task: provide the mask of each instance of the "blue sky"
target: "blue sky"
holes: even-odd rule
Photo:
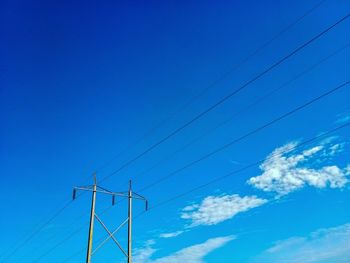
[[[91,184],[94,170],[100,179],[107,177],[125,163],[261,72],[266,68],[350,12],[350,2],[343,0],[325,1],[292,27],[287,27],[317,5],[320,1],[153,1],[149,2],[75,1],[1,1],[0,53],[1,163],[2,168],[0,262],[84,262],[90,198],[87,194],[79,198],[12,255],[13,251],[39,226],[70,200],[73,186]],[[149,211],[134,220],[134,242],[135,262],[157,263],[168,262],[323,262],[345,262],[350,255],[350,214],[347,202],[350,197],[349,128],[341,129],[304,146],[302,141],[315,137],[350,121],[349,85],[340,90],[300,111],[169,178],[156,186],[141,193],[149,199],[151,207],[221,176],[266,158],[261,164],[216,182]],[[126,190],[129,178],[133,180],[135,190],[139,190],[206,154],[349,80],[350,53],[349,18],[233,97],[123,170],[110,177],[101,185],[114,191]],[[111,205],[108,198],[99,196],[97,211],[112,229],[125,219],[127,203],[123,202],[103,213]],[[94,262],[123,262],[123,256],[113,243],[109,243],[94,255]],[[106,236],[103,229],[96,225],[95,242]],[[124,246],[126,237],[124,229],[116,236]],[[135,203],[135,214],[142,212],[143,203]],[[225,76],[236,64],[241,66]]]

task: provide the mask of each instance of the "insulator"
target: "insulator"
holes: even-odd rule
[[[77,199],[76,198],[76,189],[73,189],[73,200]]]

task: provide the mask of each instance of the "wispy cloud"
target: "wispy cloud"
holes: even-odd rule
[[[346,224],[337,227],[325,229],[321,229],[305,237],[293,237],[279,242],[254,259],[253,262],[286,263],[310,263],[331,262],[344,263],[349,262],[350,254],[350,224]]]
[[[223,236],[209,239],[205,242],[184,248],[168,256],[163,257],[154,259],[152,257],[156,250],[152,248],[152,244],[149,244],[145,247],[141,249],[137,250],[134,256],[134,262],[137,263],[181,263],[185,262],[194,263],[200,263],[204,262],[204,258],[213,251],[223,246],[236,238],[233,236]]]
[[[319,167],[320,168],[310,168],[310,160],[313,159],[315,163],[322,159],[328,159],[343,150],[343,144],[339,144],[326,142],[298,153],[293,150],[298,143],[296,142],[292,142],[276,149],[269,155],[267,159],[260,167],[263,172],[261,175],[248,179],[248,183],[258,189],[268,192],[275,192],[280,196],[284,195],[302,188],[307,185],[319,188],[324,188],[328,187],[333,188],[343,188],[348,182],[349,169],[345,168],[341,168],[335,165]]]
[[[176,237],[182,234],[183,233],[185,232],[182,230],[178,230],[180,231],[171,232],[167,233],[163,233],[159,235],[159,237],[164,238],[171,238]]]
[[[148,240],[144,245],[142,248],[137,248],[134,250],[133,257],[133,261],[136,263],[144,263],[149,262],[149,260],[151,257],[156,251],[157,250],[153,248],[153,246],[155,243],[155,241],[153,240]]]
[[[267,200],[259,198],[255,196],[247,196],[241,197],[236,194],[233,195],[209,196],[203,199],[200,204],[195,204],[185,207],[182,211],[181,218],[192,221],[191,222],[190,226],[207,225],[214,225],[220,223],[224,221],[232,218],[239,213],[247,211],[251,209],[265,204]]]

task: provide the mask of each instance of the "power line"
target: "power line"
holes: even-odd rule
[[[75,225],[78,220],[87,215],[89,215],[90,210],[89,212],[85,212],[83,213],[79,216],[74,219],[73,220],[70,224],[66,225],[65,228],[69,228]],[[104,214],[113,207],[112,205],[108,207],[99,214],[103,215]],[[55,234],[46,239],[44,243],[47,243],[55,237],[57,236]],[[125,200],[124,199],[120,199],[115,201],[115,206]]]
[[[332,90],[322,95],[310,102],[306,105],[300,106],[298,110],[305,107],[314,102],[317,100],[321,99],[321,98],[334,92],[335,90],[335,89]],[[346,16],[342,18],[344,19],[339,20],[339,21],[329,28],[327,30],[323,31],[324,33],[328,31],[335,26],[349,17],[349,15]],[[350,82],[347,82],[343,84],[342,85],[337,87],[336,90],[341,88],[342,87],[348,84]],[[290,112],[286,114],[288,115],[287,116],[293,113]],[[319,34],[317,38],[321,36],[321,34]],[[313,41],[308,41],[309,44]],[[292,55],[288,55],[287,58],[291,56]],[[294,54],[297,52],[291,52]],[[160,204],[156,205],[159,206],[160,206]],[[203,185],[200,187],[204,187]],[[285,115],[283,118],[286,117]],[[313,38],[314,40],[316,39],[314,38]],[[306,46],[305,43],[304,46]],[[283,62],[278,63],[279,64]],[[198,188],[199,187],[195,188],[198,189]],[[276,122],[275,120],[274,122]],[[154,210],[154,207],[153,208]]]
[[[238,142],[250,136],[255,134],[272,125],[286,118],[320,100],[334,93],[342,88],[346,87],[350,82],[350,80],[337,86],[301,105],[264,124],[237,138],[225,144],[214,150],[191,162],[174,171],[167,175],[144,187],[138,191],[141,192],[149,189],[171,177],[206,159],[220,152]]]
[[[61,240],[52,247],[42,254],[35,260],[32,262],[34,263],[38,262],[43,258],[51,253],[60,246],[62,245],[70,239],[82,231],[85,228],[82,226],[76,230],[63,239]],[[70,256],[63,261],[64,262],[66,262],[77,255],[85,251],[85,248],[75,254]],[[100,211],[100,215],[106,214],[113,206],[112,204],[111,206],[109,206],[101,212]],[[115,204],[118,204],[125,200],[126,199],[120,199],[120,200],[115,202]],[[81,218],[80,216],[78,219],[77,217],[74,221]],[[98,240],[98,242],[103,240],[101,239],[102,240]]]
[[[293,151],[303,146],[307,145],[327,136],[337,131],[345,128],[350,126],[350,121],[344,124],[339,126],[319,135],[300,143],[295,146],[288,149],[284,151],[272,154],[267,157],[245,166],[241,168],[221,176],[215,178],[207,182],[177,195],[161,202],[155,205],[150,207],[149,210],[153,210],[173,201],[189,194],[203,188],[220,181],[231,176],[238,174],[258,165],[275,157],[283,154],[289,152]],[[135,218],[140,216],[145,213],[139,213]]]
[[[80,227],[80,228],[73,232],[68,236],[64,239],[59,242],[53,247],[37,258],[33,261],[31,262],[33,263],[38,262],[46,256],[48,255],[57,248],[69,240],[74,236],[83,230],[83,227]]]
[[[61,262],[61,263],[65,263],[72,259],[86,251],[85,247],[81,249],[73,254],[70,255]],[[97,240],[97,243],[100,243],[101,242],[108,237],[108,235],[105,237],[103,237]]]
[[[79,233],[84,229],[84,226],[82,226],[77,229],[61,240],[57,242],[57,243],[42,254],[33,261],[31,262],[34,263],[38,262],[42,259],[51,253],[56,249],[72,238]],[[100,213],[102,215],[104,214],[112,208],[114,206],[111,206],[113,205],[109,206]],[[88,222],[89,221],[86,221],[86,225]]]
[[[322,0],[317,3],[300,16],[293,21],[280,31],[275,34],[272,38],[263,43],[259,46],[251,53],[249,54],[215,80],[210,83],[209,85],[196,95],[191,98],[190,100],[179,107],[166,118],[158,123],[137,140],[130,144],[121,151],[115,156],[97,168],[96,171],[104,168],[110,164],[113,161],[126,153],[130,148],[134,147],[139,144],[143,141],[151,134],[162,126],[163,126],[170,120],[180,113],[185,111],[189,106],[202,97],[210,90],[242,66],[253,58],[273,42],[284,34],[301,21],[312,13],[328,0]]]
[[[71,200],[64,205],[54,214],[38,228],[31,233],[25,240],[16,247],[15,248],[11,253],[2,260],[4,262],[9,259],[19,250],[29,243],[40,231],[46,227],[60,215],[66,209],[72,204],[72,201]]]
[[[240,92],[272,70],[296,54],[328,32],[335,27],[350,17],[350,13],[349,13],[343,17],[301,45],[268,67],[260,73],[248,81],[244,83],[244,84],[221,99],[184,124],[176,129],[172,132],[154,144],[119,167],[119,168],[103,178],[102,181],[106,180],[130,165],[154,149],[158,146],[166,141],[193,123],[200,119],[208,113],[216,108]]]
[[[2,262],[5,262],[5,260],[8,260],[14,256],[16,252],[22,248],[26,245],[41,232],[41,230],[48,226],[64,212],[73,202],[73,200],[70,200],[67,202],[59,209],[46,221],[42,224],[30,234],[29,234],[27,238],[17,246],[14,249],[10,254],[2,259]],[[82,194],[77,195],[76,199],[77,198],[81,197],[84,193],[80,193]],[[49,237],[48,241],[50,239]]]
[[[250,132],[239,138],[239,139],[245,137],[263,129],[282,119],[287,117],[321,99],[334,93],[350,83],[350,81],[347,81],[342,84],[324,93],[302,105],[288,112],[260,127]],[[258,161],[237,170],[216,178],[208,182],[176,196],[159,203],[154,206],[149,208],[152,209],[164,205],[164,204],[179,198],[188,194],[194,191],[219,181],[225,178],[238,173],[242,172],[263,162],[274,156],[273,154],[268,157]],[[289,151],[296,149],[302,146],[324,137],[336,131],[346,127],[350,125],[350,122],[343,125],[337,127],[327,132],[310,139],[299,144],[293,148],[288,150]],[[139,191],[144,191],[150,188],[164,180],[170,176],[167,175],[154,183],[143,188]],[[206,155],[206,159],[210,155],[222,150],[224,146],[226,148],[234,142],[238,140],[236,139],[210,153]],[[188,167],[189,164],[175,171],[178,172],[185,169],[184,167]],[[192,165],[200,160],[203,160],[203,157],[193,162],[189,163]],[[144,213],[140,213],[137,217],[143,214]],[[169,174],[174,176],[174,173]]]
[[[250,54],[229,70],[212,83],[200,93],[194,97],[187,103],[184,106],[180,107],[180,111],[177,111],[172,114],[166,119],[158,124],[147,132],[147,133],[134,143],[129,146],[124,150],[120,152],[117,156],[118,157],[125,153],[129,148],[136,144],[138,144],[146,138],[150,134],[168,121],[177,114],[182,111],[189,106],[195,101],[201,97],[209,90],[232,73],[255,56],[265,48],[299,22],[309,15],[323,4],[327,0],[322,0],[315,5],[298,18],[288,25],[269,40],[264,43],[256,49]],[[11,258],[17,251],[23,247],[39,233],[41,229],[47,226],[45,222],[40,228],[36,230],[25,239],[23,243],[17,246],[6,258],[7,259]],[[132,162],[128,162],[128,164],[119,170],[123,169],[130,164],[140,158],[148,152],[159,145],[160,143],[150,149],[145,151],[144,154],[139,155],[139,157],[135,158]],[[63,212],[64,209],[70,205],[70,201],[69,204],[58,210],[58,214],[56,217],[55,215],[46,222],[51,223],[57,216]],[[98,168],[99,170],[105,167],[117,157],[114,157]],[[164,140],[165,141],[181,130],[179,130],[175,133],[174,133]],[[190,123],[182,128],[182,129],[189,125]],[[115,171],[113,174],[117,173],[119,171]],[[106,179],[110,176],[110,174]]]
[[[336,55],[350,46],[350,43],[348,43],[317,62],[305,70],[295,76],[269,92],[256,100],[247,106],[237,112],[228,118],[221,122],[213,128],[203,133],[199,136],[195,138],[180,148],[161,159],[161,160],[145,170],[135,176],[135,177],[140,177],[148,173],[163,163],[169,160],[173,157],[179,153],[183,151],[209,134],[213,132],[226,125],[236,117],[248,110],[251,109],[268,98],[272,95],[279,91],[298,79],[307,74],[329,59]]]
[[[37,262],[52,252],[58,247],[63,244],[77,234],[83,230],[83,226],[81,227],[60,241],[51,248],[41,255],[34,261],[32,262]],[[68,228],[71,226],[74,226],[76,221],[80,219],[88,213],[83,213],[82,215],[74,219],[72,223],[65,227]],[[102,215],[109,211],[113,206],[112,205],[104,209],[100,214]],[[114,203],[116,204],[120,203],[124,200],[122,199],[117,201]],[[54,236],[54,235],[49,238],[45,241],[47,242],[53,238]],[[82,196],[83,192],[82,194],[76,196],[76,199],[81,196]],[[73,203],[73,201],[70,201],[70,203]]]
[[[240,173],[257,166],[264,162],[269,160],[279,155],[283,155],[285,153],[293,151],[306,145],[312,143],[333,133],[339,130],[350,126],[350,122],[349,122],[328,131],[327,132],[307,140],[287,150],[269,155],[269,157],[262,159],[256,162],[250,164],[244,167],[224,175],[218,177],[206,183],[193,188],[187,191],[165,200],[155,205],[150,207],[149,210],[153,210],[180,198],[192,193],[198,190],[206,187],[219,181],[226,179],[226,178]],[[64,263],[82,253],[84,250],[84,248],[65,259],[62,263]],[[142,212],[133,218],[136,219],[144,214],[146,212]]]
[[[214,105],[181,127],[146,150],[134,158],[125,165],[118,171],[114,171],[112,175],[106,176],[104,180],[123,169],[155,148],[160,144],[167,140],[203,116],[208,112],[212,110],[221,104],[232,96],[240,90],[236,91],[228,97],[223,98],[219,104]],[[325,0],[321,1],[299,18],[288,26],[269,41],[264,44],[255,51],[249,56],[245,60],[244,62],[240,62],[243,64],[250,59],[268,45],[279,36],[289,30],[293,26],[312,12],[322,4]],[[41,229],[47,226],[46,222],[42,227],[32,233],[22,244],[15,248],[14,252],[11,253],[7,258],[7,259],[11,257],[21,248],[31,240],[39,233]],[[342,19],[326,30],[322,32],[307,44],[303,47],[302,47],[297,51],[293,52],[294,54],[290,54],[289,56],[285,57],[285,61],[289,57],[293,55],[306,46],[334,27],[338,24],[347,19],[349,15],[348,15]],[[55,215],[47,221],[49,223],[53,221],[60,214],[71,204],[69,203],[63,206],[63,208],[59,209],[57,213],[58,215]],[[246,86],[253,82],[274,68],[272,66],[270,69],[245,85]],[[283,61],[275,65],[274,67],[283,62]],[[210,85],[214,85],[217,83],[212,84]],[[240,88],[243,89],[243,87]]]
[[[326,132],[311,138],[300,143],[284,151],[272,154],[265,158],[259,160],[229,173],[223,175],[215,178],[205,183],[190,189],[177,195],[156,204],[152,206],[150,206],[148,210],[153,210],[158,208],[168,203],[178,199],[198,190],[206,187],[212,184],[216,183],[229,177],[243,172],[249,169],[257,166],[264,162],[269,160],[279,155],[283,155],[285,153],[290,152],[321,139],[328,136],[333,133],[340,130],[350,126],[350,122],[341,125],[336,127]],[[68,262],[71,259],[75,257],[85,251],[85,248],[84,248],[66,258],[62,263]],[[58,243],[58,244],[62,245],[66,240],[66,239],[70,239],[72,234],[75,235],[75,231],[67,237]],[[141,212],[133,218],[136,219],[145,214],[145,212]],[[58,247],[57,243],[50,251],[51,252]]]
[[[165,205],[171,202],[181,198],[194,192],[225,179],[231,176],[236,175],[259,165],[264,162],[269,160],[275,157],[295,150],[312,143],[330,135],[331,134],[342,129],[346,128],[350,126],[350,122],[341,125],[336,127],[328,131],[317,136],[313,137],[298,144],[282,152],[274,153],[265,158],[259,160],[229,173],[223,175],[215,178],[203,184],[197,186],[170,198],[156,204],[148,208],[153,211],[153,210]],[[71,255],[61,263],[64,263],[80,254],[84,251],[82,248],[81,250]],[[141,216],[145,214],[145,212],[142,212],[134,217],[134,220]]]
[[[61,263],[65,263],[70,261],[72,259],[76,257],[84,252],[85,252],[85,248],[83,248],[73,254],[70,255],[61,262]],[[98,240],[100,242],[104,239],[102,238]]]
[[[291,111],[268,123],[233,141],[206,155],[176,170],[170,174],[143,188],[139,191],[144,191],[158,184],[168,178],[211,156],[218,152],[247,137],[265,128],[303,108],[304,108],[326,96],[327,96],[339,89],[348,84],[350,82],[345,82],[345,83],[333,89],[305,104]],[[246,87],[253,82],[289,58],[308,45],[345,20],[350,16],[350,13],[333,24],[293,51],[278,61],[261,73],[254,78],[249,81],[238,89],[228,95],[193,119],[189,122],[177,129],[175,132],[185,128],[193,122],[231,97],[239,91]],[[145,151],[128,162],[112,173],[108,176],[103,178],[101,181],[103,181],[107,179],[111,176],[123,169],[129,165],[135,160],[141,157],[161,143],[164,142],[164,138],[156,144],[152,146]],[[165,138],[170,138],[169,135]]]

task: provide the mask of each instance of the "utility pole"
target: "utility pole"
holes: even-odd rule
[[[145,202],[145,208],[147,212],[148,207],[148,203],[147,199],[140,195],[132,191],[132,183],[130,179],[129,183],[129,187],[128,191],[124,192],[113,192],[99,186],[97,184],[96,174],[94,172],[94,184],[89,186],[77,187],[73,187],[73,201],[76,197],[77,190],[92,192],[92,199],[91,208],[89,229],[87,250],[86,263],[91,263],[91,257],[111,238],[121,251],[127,258],[127,263],[132,263],[132,205],[133,199],[141,200]],[[100,218],[96,213],[96,199],[97,193],[103,194],[107,194],[112,196],[112,205],[114,205],[116,196],[122,197],[128,199],[128,214],[127,219],[122,222],[114,231],[110,231]],[[108,235],[105,240],[103,240],[93,251],[93,241],[94,225],[95,217],[102,226],[106,231]],[[115,235],[126,223],[128,226],[128,242],[127,253],[120,244],[115,237]]]
[[[92,244],[93,238],[94,221],[95,217],[96,196],[97,186],[97,182],[96,175],[94,172],[94,182],[92,192],[92,200],[90,217],[89,232],[88,239],[87,256],[86,263],[90,263],[91,261]]]
[[[132,261],[132,187],[131,180],[129,181],[128,200],[128,257],[128,261],[126,262],[131,263]]]

